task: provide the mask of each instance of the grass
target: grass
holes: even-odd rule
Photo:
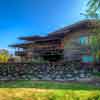
[[[0,82],[0,100],[100,100],[100,87],[98,87],[91,85],[84,83],[86,84],[80,83],[68,83],[54,82],[44,81],[46,82],[42,81],[11,81],[13,82],[9,81],[3,82],[4,81]]]
[[[13,89],[5,88],[7,89],[3,88],[1,89],[0,90],[0,100],[100,100],[100,91],[96,90],[97,91],[91,91],[77,90],[71,91],[73,90],[52,90],[52,89],[50,90],[41,89],[43,90],[30,88],[27,89],[23,88],[17,89],[19,88],[11,88]]]
[[[99,87],[92,85],[91,85],[87,83],[73,83],[59,82],[44,81],[1,81],[0,84],[0,88],[32,88],[47,89],[62,89],[67,90],[65,89],[78,90],[100,90],[100,87]]]

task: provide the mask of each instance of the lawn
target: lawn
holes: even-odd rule
[[[0,100],[100,100],[100,87],[95,86],[87,84],[79,83],[69,83],[53,82],[49,82],[45,81],[47,82],[41,81],[11,81],[13,82],[7,81],[9,82],[0,82]]]
[[[29,81],[21,80],[19,81],[1,81],[0,84],[0,88],[32,88],[47,89],[62,89],[67,90],[65,89],[77,90],[75,89],[80,90],[98,90],[99,89],[100,91],[100,87],[94,86],[95,85],[91,85],[88,83],[73,83],[63,82],[59,82],[51,81],[53,82],[49,81],[31,81],[27,80]]]

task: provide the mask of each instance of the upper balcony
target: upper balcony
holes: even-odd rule
[[[15,51],[15,55],[18,56],[26,56],[26,52],[24,51]]]

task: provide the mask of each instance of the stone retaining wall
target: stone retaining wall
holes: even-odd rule
[[[74,63],[58,64],[37,64],[25,63],[27,64],[23,63],[25,64],[21,63],[17,63],[13,64],[10,63],[6,64],[0,64],[0,80],[57,80],[61,81],[60,80],[64,81],[69,80],[77,80],[81,79],[88,78],[92,75],[90,73],[92,70],[92,68],[82,67],[81,66],[79,63],[76,63],[72,64]]]

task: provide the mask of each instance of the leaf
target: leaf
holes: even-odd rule
[[[100,0],[89,0],[87,4],[88,8],[86,11],[87,16],[91,18],[96,18],[97,20],[100,16]]]

